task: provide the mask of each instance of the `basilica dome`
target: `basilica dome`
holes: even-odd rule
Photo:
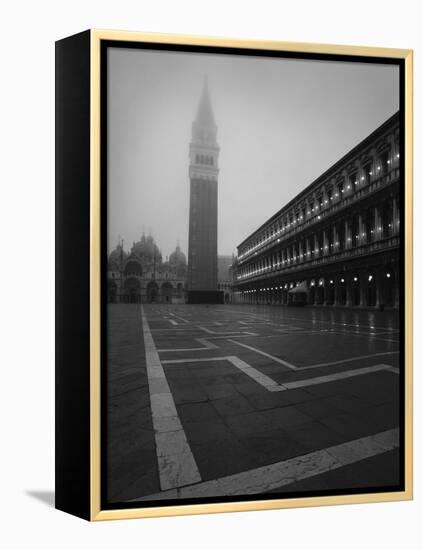
[[[162,258],[160,250],[154,241],[153,237],[150,235],[147,237],[143,234],[140,241],[134,243],[131,250],[131,253],[139,257],[143,263],[160,263]]]
[[[181,250],[178,244],[175,251],[170,254],[169,259],[169,263],[171,268],[175,270],[178,276],[183,276],[186,274],[187,266],[187,262],[185,254]]]
[[[122,245],[118,244],[114,250],[110,254],[108,260],[108,271],[119,271],[121,268],[128,255],[123,249]]]
[[[178,245],[175,250],[175,251],[170,254],[169,259],[169,263],[172,264],[185,264],[187,263],[185,254],[181,251],[180,246]]]

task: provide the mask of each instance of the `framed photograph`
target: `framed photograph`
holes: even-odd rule
[[[92,30],[56,42],[56,508],[89,520],[100,520],[412,499],[412,54],[411,50],[237,40]]]

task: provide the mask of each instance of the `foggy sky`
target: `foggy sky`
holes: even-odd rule
[[[109,136],[108,142],[108,248],[113,250],[120,235],[127,251],[144,231],[153,235],[164,257],[174,251],[178,238],[183,251],[187,253],[189,200],[188,155],[191,129],[206,74],[218,130],[218,142],[220,146],[218,192],[218,254],[231,254],[243,239],[390,116],[399,109],[399,75],[397,66],[296,60],[147,51],[132,49],[109,48],[108,69],[109,102],[108,107]]]

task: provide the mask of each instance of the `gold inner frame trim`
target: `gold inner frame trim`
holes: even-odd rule
[[[413,197],[412,193],[413,171],[413,50],[373,47],[253,40],[107,30],[91,30],[90,115],[90,341],[90,499],[91,521],[143,518],[165,516],[190,515],[261,510],[411,500],[413,496],[413,452],[412,429],[413,394],[413,311],[412,307],[413,293]],[[405,491],[348,495],[268,500],[262,499],[239,502],[161,506],[152,508],[129,508],[101,510],[100,502],[101,478],[100,427],[101,413],[100,372],[101,350],[100,335],[101,307],[100,234],[100,63],[100,45],[102,40],[186,45],[281,51],[304,53],[380,57],[405,60],[405,227],[405,271],[404,275],[405,323],[405,411],[404,444]]]

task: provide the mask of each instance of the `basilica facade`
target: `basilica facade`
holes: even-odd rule
[[[178,245],[168,258],[163,261],[161,252],[151,235],[147,236],[143,235],[138,242],[134,242],[129,252],[125,251],[122,243],[118,244],[108,257],[107,290],[109,303],[185,303],[186,280],[187,274],[187,263],[185,255]]]
[[[240,244],[236,261],[233,300],[240,303],[263,304],[312,305],[386,308],[398,308],[402,283],[400,248],[400,208],[402,193],[400,170],[400,120],[398,112],[383,124],[301,192]]]

